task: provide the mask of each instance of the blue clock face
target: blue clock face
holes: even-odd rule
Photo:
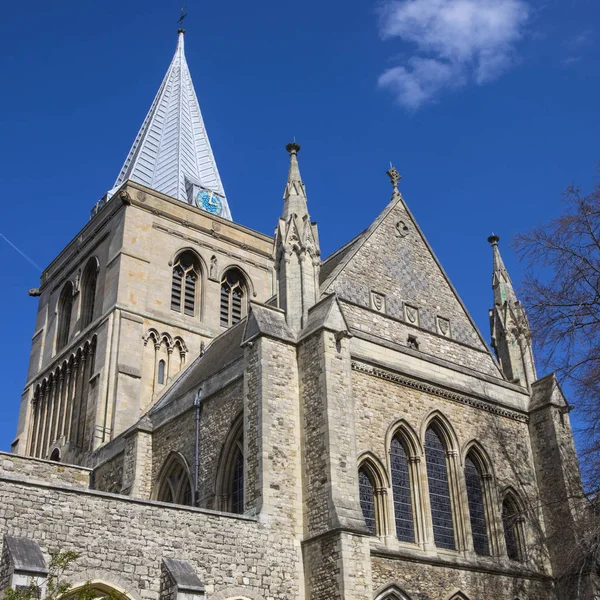
[[[222,211],[222,203],[220,199],[212,192],[207,190],[203,190],[198,193],[196,200],[197,207],[210,213],[217,215],[221,215]]]

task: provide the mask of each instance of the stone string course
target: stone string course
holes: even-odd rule
[[[528,423],[528,416],[522,413],[505,408],[500,407],[490,403],[436,386],[392,371],[369,365],[365,363],[353,360],[352,365],[353,370],[371,375],[375,377],[428,393],[439,397],[470,406],[525,423]]]

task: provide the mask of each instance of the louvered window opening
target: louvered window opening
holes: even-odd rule
[[[367,528],[372,535],[376,534],[374,487],[368,475],[362,470],[359,473],[359,487],[360,503]]]
[[[183,301],[183,314],[194,317],[196,304],[196,284],[198,280],[198,276],[195,264],[192,256],[188,253],[184,253],[178,259],[173,268],[172,286],[171,295],[171,309],[177,312],[182,312],[182,299]]]
[[[393,438],[391,445],[391,472],[396,534],[399,541],[412,542],[415,540],[410,475],[407,454],[404,447],[398,438]]]
[[[519,516],[517,509],[513,502],[507,499],[503,502],[502,511],[502,517],[507,553],[509,558],[516,561],[521,561],[521,556],[519,546],[517,529]]]
[[[235,270],[227,272],[221,283],[220,320],[221,327],[229,327],[239,322],[243,316],[243,301],[245,293],[245,282],[243,277]]]
[[[476,554],[485,556],[489,555],[489,545],[485,515],[485,510],[483,490],[483,481],[479,470],[473,460],[468,456],[465,461],[465,475],[469,510],[474,549]]]
[[[71,283],[69,282],[64,288],[61,294],[59,302],[58,330],[56,346],[58,351],[65,347],[67,345],[70,331],[70,325],[73,302],[73,288]]]
[[[441,548],[455,550],[455,543],[452,512],[452,507],[449,489],[448,474],[446,456],[446,449],[439,436],[432,428],[426,431],[425,442],[425,450],[430,502],[435,544]]]
[[[82,329],[88,326],[93,321],[94,306],[97,283],[97,271],[95,262],[91,262],[86,269],[86,272],[83,279],[83,290],[82,313]]]
[[[243,473],[244,461],[242,452],[238,451],[235,458],[233,472],[231,503],[231,512],[237,514],[243,514],[244,510],[244,471]]]

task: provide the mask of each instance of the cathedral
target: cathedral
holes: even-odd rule
[[[43,272],[39,286],[29,294],[39,297],[28,371],[12,451],[0,455],[0,589],[45,582],[52,552],[73,551],[80,555],[65,574],[75,591],[87,581],[98,594],[133,600],[535,600],[576,598],[565,586],[579,542],[581,480],[566,400],[553,374],[537,377],[527,318],[502,259],[497,235],[489,238],[493,268],[490,301],[491,349],[477,328],[402,197],[396,168],[388,170],[391,198],[379,198],[383,211],[365,230],[327,258],[321,256],[317,224],[311,221],[298,144],[288,143],[289,167],[280,216],[273,215],[273,238],[234,222],[235,198],[226,197],[185,57],[184,31],[180,29],[174,57],[112,189],[92,209],[91,218]]]

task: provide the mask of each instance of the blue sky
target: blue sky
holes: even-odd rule
[[[600,75],[600,6],[596,0],[413,0],[374,2],[370,0],[305,0],[298,2],[232,0],[228,2],[187,2],[186,55],[235,221],[271,234],[279,213],[287,166],[285,144],[295,136],[302,147],[300,160],[312,217],[319,222],[323,254],[327,255],[367,226],[390,200],[390,185],[385,173],[391,160],[402,172],[402,193],[485,337],[489,338],[487,311],[491,302],[491,252],[485,238],[493,231],[501,236],[504,259],[517,282],[521,271],[507,243],[516,234],[559,212],[561,191],[572,181],[590,188],[598,159]],[[4,3],[0,31],[0,127],[2,146],[0,157],[0,231],[40,266],[45,267],[88,220],[89,209],[112,185],[174,52],[180,4],[174,0],[106,0],[46,2]],[[39,272],[0,237],[2,363],[0,449],[8,450],[15,431],[20,394],[24,383],[37,303],[26,291],[38,285]]]

